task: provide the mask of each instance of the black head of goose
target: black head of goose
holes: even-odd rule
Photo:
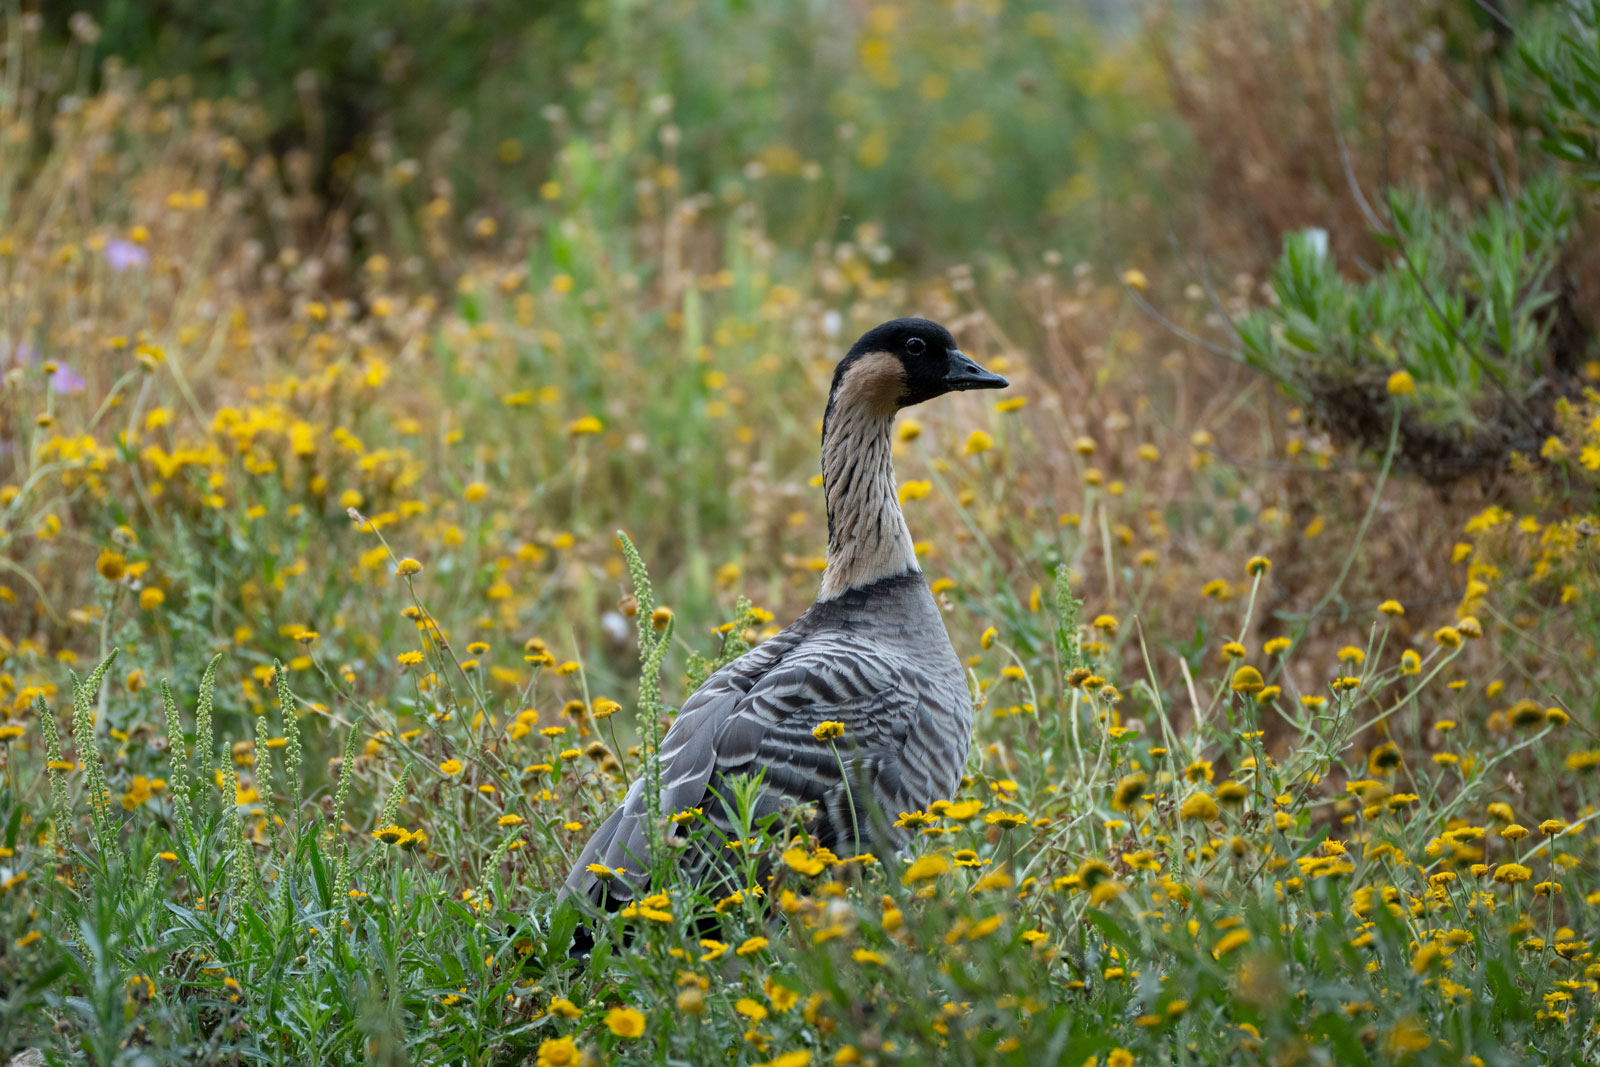
[[[736,836],[721,803],[729,777],[761,774],[757,817],[807,804],[807,830],[841,856],[867,849],[886,855],[904,845],[907,832],[892,827],[898,812],[923,809],[958,789],[971,740],[971,700],[964,674],[923,575],[900,507],[892,464],[892,428],[898,411],[953,391],[1006,387],[1006,379],[984,369],[961,351],[946,328],[923,318],[903,318],[880,325],[857,340],[835,370],[824,420],[821,453],[829,532],[826,566],[816,602],[790,626],[713,675],[687,699],[661,743],[658,810],[665,817],[697,807],[724,835]],[[561,892],[612,909],[631,901],[648,867],[648,800],[643,777],[633,782],[621,806],[599,827],[578,858]],[[678,861],[698,880],[722,868],[716,845],[686,848]],[[814,736],[821,722],[842,723],[843,734],[833,739]],[[663,834],[689,836],[675,824]]]

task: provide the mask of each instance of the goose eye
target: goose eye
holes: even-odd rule
[[[920,337],[913,337],[906,342],[905,347],[906,351],[912,355],[919,355],[925,350],[925,343]]]

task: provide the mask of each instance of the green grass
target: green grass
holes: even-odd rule
[[[553,892],[586,826],[620,798],[621,778],[594,773],[567,735],[509,740],[469,677],[440,688],[415,734],[386,709],[354,703],[349,722],[311,712],[280,675],[277,706],[255,720],[258,744],[215,732],[213,679],[207,674],[194,713],[168,705],[170,766],[156,766],[95,730],[121,702],[101,685],[110,661],[72,685],[74,773],[39,773],[36,758],[8,763],[8,846],[34,869],[4,897],[11,930],[42,935],[20,949],[7,1000],[9,1034],[59,1012],[73,1048],[108,1063],[145,1044],[171,1055],[321,1062],[353,1060],[519,1062],[567,1036],[605,1062],[794,1056],[954,1062],[1078,1062],[1125,1047],[1139,1060],[1223,1063],[1331,1046],[1346,1063],[1534,1059],[1570,1063],[1586,1045],[1593,981],[1580,925],[1591,889],[1587,818],[1536,827],[1549,812],[1489,808],[1506,767],[1551,766],[1565,725],[1540,709],[1497,739],[1469,727],[1445,733],[1438,760],[1416,762],[1392,744],[1352,755],[1357,729],[1381,720],[1398,736],[1462,654],[1454,635],[1412,665],[1400,664],[1389,615],[1374,624],[1369,646],[1345,654],[1351,685],[1311,707],[1291,685],[1293,650],[1273,655],[1252,678],[1225,670],[1195,680],[1195,726],[1182,732],[1147,679],[1100,679],[1118,627],[1108,617],[1082,629],[1064,583],[1055,609],[994,640],[984,663],[1021,666],[990,698],[996,716],[963,791],[909,857],[840,859],[793,842],[788,826],[750,826],[739,850],[751,877],[765,854],[781,873],[737,898],[706,899],[659,863],[661,897],[601,924],[591,958],[567,958],[577,913],[553,907]],[[304,797],[301,749],[344,751],[335,786]],[[1279,713],[1303,739],[1269,760],[1257,727]],[[643,1036],[617,1036],[602,1021],[617,1005],[643,1010]],[[427,832],[421,847],[381,843],[371,831],[394,824]],[[145,800],[118,770],[142,765],[166,777]],[[1138,706],[1143,730],[1114,724],[1115,709]],[[652,661],[671,639],[666,630],[644,646]],[[1235,614],[1248,618],[1267,573]]]

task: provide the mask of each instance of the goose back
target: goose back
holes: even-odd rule
[[[685,704],[661,743],[661,812],[666,815],[698,806],[725,835],[733,832],[731,817],[722,807],[728,777],[761,773],[763,786],[756,814],[761,817],[799,803],[816,806],[807,828],[826,846],[842,853],[869,849],[884,854],[904,846],[907,832],[892,826],[900,811],[915,810],[956,793],[970,744],[972,706],[963,671],[922,573],[911,570],[816,603],[792,625],[713,675]],[[562,892],[612,906],[632,898],[635,881],[647,864],[647,784],[642,777],[584,850]],[[811,732],[825,720],[842,723],[845,734],[831,745]],[[684,857],[695,877],[702,879],[714,853],[698,850]],[[604,883],[586,869],[595,862],[626,874]],[[850,774],[850,789],[845,788],[840,762]]]

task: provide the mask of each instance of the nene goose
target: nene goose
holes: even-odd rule
[[[822,431],[821,458],[830,536],[817,602],[790,626],[716,673],[688,698],[660,744],[660,812],[666,815],[698,807],[725,833],[731,826],[721,806],[725,778],[761,772],[757,817],[799,804],[816,806],[807,827],[823,845],[844,856],[868,848],[886,856],[905,844],[906,832],[892,828],[895,812],[918,810],[957,791],[970,745],[972,705],[962,669],[920,567],[899,503],[891,456],[891,430],[897,411],[952,391],[1006,387],[1008,380],[984,369],[958,349],[948,330],[934,322],[911,317],[887,322],[862,336],[835,369]],[[643,777],[585,846],[561,892],[614,910],[631,900],[648,862],[648,810]],[[812,733],[825,720],[843,724],[843,736],[834,743],[850,772],[848,791],[832,747]],[[680,856],[693,878],[705,882],[716,845]],[[601,880],[590,868],[597,864],[622,875]]]

